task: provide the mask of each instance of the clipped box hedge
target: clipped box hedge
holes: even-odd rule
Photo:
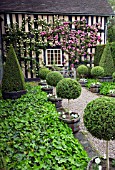
[[[61,122],[58,118],[59,116],[54,105],[47,101],[47,97],[45,92],[41,92],[40,86],[34,86],[36,87],[27,86],[28,93],[24,95],[20,98],[16,100],[0,100],[0,105],[1,117],[0,121],[1,125],[1,139],[0,143],[1,153],[0,152],[1,158],[1,169],[4,164],[4,168],[8,169],[19,170],[62,170],[67,169],[65,170],[73,169],[82,170],[86,169],[89,158],[86,152],[78,141],[78,140],[73,137],[72,130],[65,123]]]
[[[103,52],[105,45],[105,44],[101,45],[97,45],[95,50],[94,61],[94,66],[98,66]],[[114,63],[114,67],[115,65],[115,42],[111,42],[113,43],[110,43],[110,47],[112,56]]]

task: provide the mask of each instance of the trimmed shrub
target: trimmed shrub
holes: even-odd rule
[[[51,71],[53,72],[48,73],[46,77],[46,80],[47,84],[51,85],[52,86],[56,87],[57,84],[61,79],[62,81],[63,77],[61,73],[56,71]]]
[[[102,98],[98,98],[88,103],[84,111],[84,117],[83,115],[84,124],[89,132],[94,136],[97,138],[102,139],[109,141],[110,140],[114,140],[115,138],[115,99],[113,99],[106,97],[100,97]]]
[[[110,45],[111,53],[114,63],[114,68],[115,66],[115,42],[112,42]],[[114,71],[115,71],[115,70],[114,69]]]
[[[103,51],[105,47],[105,45],[97,45],[95,49],[94,60],[94,66],[98,66],[102,55]]]
[[[39,70],[38,75],[41,79],[45,80],[48,73],[51,72],[48,68],[44,67],[41,67]]]
[[[67,100],[71,99],[75,99],[79,97],[81,93],[81,85],[77,81],[70,78],[65,78],[63,79],[59,82],[58,83],[56,87],[57,95],[59,97],[60,97],[64,99],[69,99]]]
[[[77,71],[80,76],[83,77],[88,74],[88,70],[89,71],[87,66],[83,65],[79,65],[81,66],[78,66]]]
[[[113,82],[115,82],[115,71],[112,75]]]
[[[2,92],[11,92],[16,91],[25,90],[25,83],[23,74],[19,63],[17,58],[16,54],[12,45],[10,45],[6,60],[6,62],[4,66],[3,72],[2,87]]]
[[[100,66],[104,68],[104,76],[111,76],[114,71],[114,67],[113,58],[112,57],[110,47],[108,42],[105,47],[102,55],[100,60],[99,65]]]
[[[97,78],[100,76],[103,76],[104,75],[104,71],[103,67],[99,66],[96,66],[92,68],[91,71],[91,75],[92,75]]]

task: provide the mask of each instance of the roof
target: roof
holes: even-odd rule
[[[112,10],[112,9],[107,1],[107,0],[69,0],[0,0],[0,12],[12,12],[37,13],[44,13],[63,14],[81,14],[89,15],[87,14],[94,15],[110,15],[114,14]]]

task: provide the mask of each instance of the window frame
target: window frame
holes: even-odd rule
[[[50,48],[46,49],[46,66],[52,66],[54,64],[57,66],[63,66],[63,65],[62,62],[63,64],[62,57],[62,50],[58,48],[53,48],[55,49],[51,48]],[[50,62],[50,64],[48,64],[48,49],[50,51],[50,60],[51,60],[52,55],[51,57],[51,51],[53,51],[53,62],[56,60],[56,57],[54,60],[55,55],[54,57],[54,54],[56,54],[55,52],[56,50],[61,52],[59,53],[57,51],[57,63],[56,62],[51,64],[51,61]],[[58,54],[61,54],[60,55],[60,64],[58,64]]]

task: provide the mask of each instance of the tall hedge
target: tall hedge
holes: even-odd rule
[[[25,90],[25,83],[23,74],[19,63],[17,58],[16,54],[12,45],[10,45],[6,60],[6,62],[4,66],[3,72],[2,87],[2,92],[9,92],[16,91]]]
[[[99,64],[103,51],[105,47],[105,43],[104,45],[97,45],[95,49],[94,62],[94,66],[99,66]]]
[[[104,76],[111,76],[114,71],[114,66],[113,59],[111,53],[110,46],[108,42],[105,47],[102,55],[100,60],[99,65],[100,66],[104,68]]]
[[[110,45],[111,53],[114,63],[114,67],[115,65],[115,42],[112,42]]]

